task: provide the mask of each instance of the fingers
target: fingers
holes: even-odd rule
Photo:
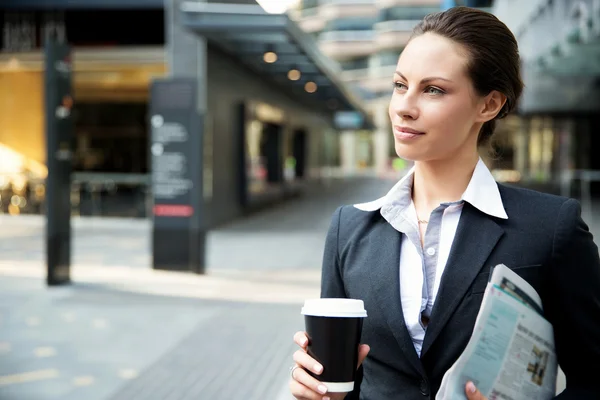
[[[330,396],[324,396],[327,392],[327,388],[316,379],[309,375],[306,370],[319,374],[322,372],[323,368],[319,363],[307,354],[308,338],[305,332],[298,331],[294,336],[294,342],[302,348],[295,352],[293,358],[299,367],[293,371],[289,386],[292,394],[297,400],[330,400]]]
[[[308,346],[308,339],[305,332],[300,331],[295,333],[294,338],[294,342],[304,349]]]
[[[316,398],[321,399],[327,392],[327,387],[310,375],[302,368],[295,369],[292,377],[292,381],[295,381],[301,385],[296,387],[301,391],[300,395],[311,399]],[[296,395],[294,391],[292,391],[292,394]]]
[[[370,350],[370,346],[365,344],[361,344],[360,346],[359,344],[358,357],[358,364],[357,368],[360,367],[360,366],[368,354]]]
[[[323,366],[320,364],[306,353],[301,350],[297,350],[293,356],[294,361],[300,366],[305,369],[315,373],[320,374],[323,370]]]
[[[297,400],[342,400],[346,395],[341,393],[327,394],[327,388],[319,380],[310,375],[307,371],[319,375],[323,372],[323,366],[308,354],[307,350],[309,343],[309,339],[305,332],[299,331],[294,334],[294,342],[302,348],[295,352],[293,358],[299,367],[294,370],[290,380],[289,387],[292,394]],[[358,366],[360,366],[370,351],[370,347],[364,344],[359,346]]]
[[[469,381],[466,385],[465,388],[465,392],[468,400],[487,400],[485,396],[477,389],[473,382]]]
[[[290,390],[295,399],[302,400],[331,400],[330,396],[325,396],[314,391],[295,380],[291,379],[289,386]]]

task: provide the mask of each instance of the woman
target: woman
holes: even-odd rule
[[[464,349],[470,338],[492,265],[505,264],[529,282],[541,295],[546,317],[554,326],[558,361],[567,377],[567,387],[560,399],[600,399],[600,381],[595,368],[586,368],[579,358],[581,354],[594,366],[600,361],[600,262],[596,245],[581,217],[578,201],[497,184],[477,153],[493,134],[495,122],[513,110],[522,91],[517,42],[506,26],[491,14],[474,9],[459,7],[428,16],[417,26],[397,65],[389,111],[398,157],[414,161],[414,168],[387,195],[370,203],[340,207],[335,211],[326,241],[322,275],[321,297],[343,297],[363,299],[368,313],[359,350],[361,364],[354,392],[347,394],[328,393],[305,369],[319,373],[321,368],[306,352],[307,335],[299,331],[294,340],[301,348],[295,353],[290,388],[296,399],[349,399],[374,400],[435,398],[443,376]],[[465,382],[465,396],[469,399],[484,399],[472,382]]]

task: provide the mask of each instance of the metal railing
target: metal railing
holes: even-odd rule
[[[151,176],[146,174],[100,173],[75,173],[72,180],[71,191],[71,201],[74,213],[79,215],[144,217],[148,216],[151,205]]]
[[[300,16],[301,18],[314,17],[318,16],[319,12],[319,8],[317,7],[314,7],[310,8],[305,8],[300,10]]]
[[[334,31],[326,31],[321,33],[319,37],[319,41],[374,41],[376,34],[376,32],[372,30],[336,30]]]
[[[73,173],[71,187],[71,209],[73,215],[92,216],[106,216],[144,218],[151,215],[151,176],[147,174],[96,173]],[[34,178],[21,174],[0,174],[0,213],[16,215],[23,214],[45,214],[45,207],[46,183],[44,179]]]
[[[414,28],[421,20],[393,20],[387,21],[377,22],[374,26],[377,33],[394,32],[411,32]]]

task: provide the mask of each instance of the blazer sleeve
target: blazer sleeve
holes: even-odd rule
[[[600,261],[598,249],[586,224],[581,217],[581,208],[579,202],[570,198],[562,204],[556,223],[550,269],[546,278],[548,282],[545,305],[545,314],[553,325],[558,362],[566,377],[567,387],[555,398],[560,400],[573,399],[584,399],[600,398],[600,382],[596,366],[600,364]]]
[[[322,264],[321,289],[321,298],[347,298],[342,278],[339,251],[339,235],[342,207],[338,207],[331,218],[330,226],[326,238]]]
[[[328,232],[326,237],[322,267],[321,290],[321,298],[345,298],[347,297],[342,278],[341,264],[339,254],[340,221],[343,207],[339,207],[333,214]],[[354,390],[345,397],[345,400],[358,400],[360,395],[360,386],[362,382],[363,374],[362,366],[358,368],[355,380]]]

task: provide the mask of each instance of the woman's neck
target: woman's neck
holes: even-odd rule
[[[447,202],[452,202],[460,200],[470,181],[475,168],[479,159],[477,152],[458,158],[454,157],[446,160],[415,162],[414,178],[412,196],[417,210],[424,212],[428,214],[442,203]]]

